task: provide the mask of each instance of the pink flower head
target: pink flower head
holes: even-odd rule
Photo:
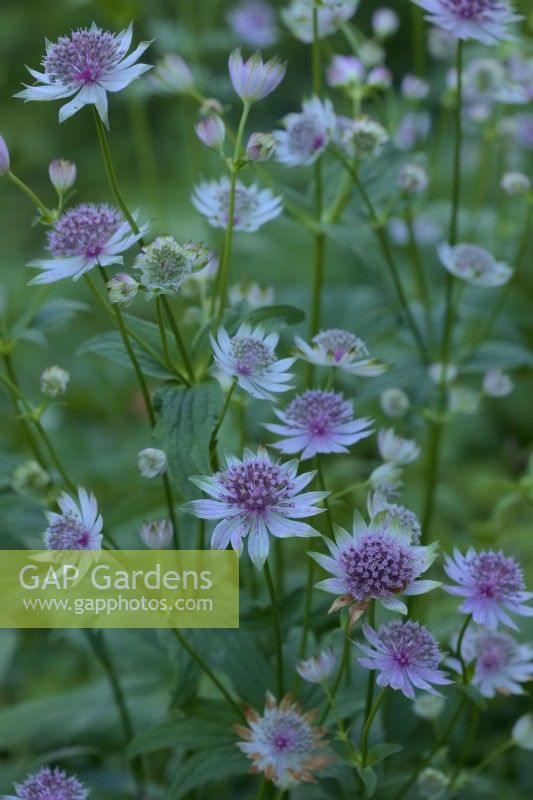
[[[376,631],[367,624],[363,624],[363,630],[369,645],[357,644],[366,656],[358,659],[359,664],[378,673],[376,680],[377,684],[382,687],[388,686],[403,693],[408,698],[415,699],[415,687],[431,694],[439,694],[432,684],[445,685],[452,683],[438,667],[442,657],[436,639],[427,629],[418,622],[394,620],[384,625]]]
[[[490,629],[495,629],[500,621],[512,628],[518,629],[506,611],[525,616],[533,616],[533,608],[523,604],[533,597],[533,593],[526,592],[522,569],[512,557],[507,557],[500,551],[476,551],[471,547],[464,556],[455,548],[453,558],[445,557],[445,572],[455,585],[443,586],[448,593],[466,598],[458,609],[463,613],[472,615],[474,622]]]
[[[59,496],[57,501],[61,513],[47,512],[48,526],[45,535],[46,548],[50,550],[101,550],[103,521],[98,509],[96,499],[92,493],[88,493],[84,488],[78,488],[78,501],[64,493]]]
[[[519,21],[521,17],[513,13],[508,0],[412,0],[418,5],[427,11],[427,21],[451,33],[455,38],[465,40],[475,40],[487,45],[492,45],[499,41],[513,38],[507,29],[509,24]]]
[[[370,357],[368,349],[364,341],[351,332],[335,328],[321,331],[312,338],[310,345],[299,337],[295,337],[295,343],[297,347],[298,357],[318,366],[337,367],[351,374],[367,377],[373,377],[381,374],[387,369],[387,365],[377,359]]]
[[[148,65],[135,63],[151,42],[143,42],[128,55],[126,55],[132,41],[132,24],[117,35],[101,29],[93,23],[90,29],[79,29],[59,38],[55,43],[47,43],[42,72],[27,68],[31,75],[38,81],[38,85],[28,86],[16,95],[28,101],[41,101],[63,99],[74,96],[72,100],[61,107],[58,121],[62,122],[88,104],[94,104],[101,119],[107,125],[108,102],[106,93],[120,91],[152,67]]]
[[[283,79],[286,71],[286,64],[275,57],[264,63],[260,53],[256,51],[247,61],[243,61],[240,50],[236,50],[230,55],[228,64],[231,82],[235,91],[244,103],[252,103],[265,98],[276,89]]]
[[[265,427],[272,432],[284,437],[272,446],[288,454],[299,453],[302,460],[310,458],[319,453],[348,453],[347,447],[369,436],[372,432],[371,428],[372,420],[368,418],[354,419],[353,405],[339,393],[311,388],[296,396],[283,411],[274,409],[274,411],[283,424],[266,424]]]
[[[473,685],[477,686],[482,696],[492,698],[498,693],[505,695],[514,694],[524,694],[521,683],[533,680],[533,647],[529,644],[520,644],[508,633],[500,631],[491,631],[480,628],[474,630],[470,627],[466,632],[460,653],[467,664],[474,662],[474,674],[472,680]],[[457,671],[461,673],[462,667],[457,659],[451,658],[446,662]]]
[[[229,544],[241,554],[247,538],[249,556],[256,567],[261,570],[269,554],[269,535],[280,538],[317,536],[317,532],[308,524],[299,520],[321,513],[323,509],[314,505],[327,496],[327,492],[299,492],[313,480],[315,471],[297,476],[298,461],[294,460],[283,464],[271,460],[267,451],[260,447],[256,453],[246,450],[242,461],[233,456],[227,456],[227,467],[214,475],[192,477],[191,480],[214,499],[195,500],[185,504],[184,510],[203,519],[221,519],[214,530],[211,541],[211,549],[225,549]]]
[[[13,800],[86,800],[89,792],[75,777],[69,776],[63,771],[58,768],[54,769],[43,767],[39,772],[30,776],[21,784],[15,784],[16,798]]]

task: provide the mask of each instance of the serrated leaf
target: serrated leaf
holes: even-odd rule
[[[128,747],[128,753],[130,757],[163,749],[183,746],[189,749],[196,749],[201,750],[219,747],[226,742],[230,745],[236,738],[230,726],[220,722],[210,721],[204,719],[184,718],[182,714],[173,715],[135,737]]]
[[[190,479],[191,475],[210,473],[209,448],[212,434],[222,407],[223,399],[222,390],[216,381],[210,380],[202,384],[188,389],[172,386],[162,387],[154,396],[154,407],[159,414],[153,435],[167,455],[170,471],[177,486],[185,497],[198,497],[198,492]]]
[[[382,743],[372,747],[369,751],[367,760],[368,766],[373,766],[392,755],[400,751],[403,747],[399,744],[393,743]]]
[[[208,758],[204,752],[195,754],[181,764],[173,775],[168,797],[172,800],[178,800],[195,788],[202,786],[211,781],[219,781],[227,778],[246,774],[249,769],[249,762],[237,749],[235,745],[231,747],[223,747],[210,750]]]
[[[109,361],[129,369],[133,368],[119,331],[108,331],[96,335],[85,342],[78,348],[77,353],[82,354],[90,353],[101,356]],[[174,376],[144,351],[133,341],[132,348],[138,360],[143,373],[149,376],[161,379],[172,379]]]

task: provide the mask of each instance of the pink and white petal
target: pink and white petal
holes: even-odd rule
[[[59,111],[59,122],[61,123],[65,121],[80,110],[80,109],[86,105],[95,103],[95,95],[92,88],[82,87],[72,100],[61,107]]]
[[[313,528],[309,524],[286,518],[275,512],[270,512],[267,519],[267,524],[270,531],[273,535],[279,538],[288,538],[293,536],[307,538],[321,535]]]
[[[114,70],[99,81],[99,85],[106,91],[113,92],[118,92],[126,87],[135,80],[152,68],[151,65],[141,63],[122,69],[121,67]]]
[[[385,608],[396,613],[407,614],[408,610],[406,604],[397,597],[392,597],[386,598],[380,600],[381,605]]]
[[[152,41],[144,41],[140,42],[138,46],[127,56],[123,59],[115,69],[116,70],[127,68],[134,64],[140,57],[148,48],[152,43],[153,39]]]
[[[241,509],[216,500],[203,499],[199,500],[191,501],[182,508],[184,510],[197,516],[203,519],[219,519],[238,516],[241,512]]]
[[[47,85],[41,86],[28,86],[23,90],[15,94],[15,97],[23,99],[27,102],[32,101],[47,101],[67,98],[73,95],[76,91],[76,89],[69,89],[61,85]]]
[[[220,550],[225,550],[228,546],[230,542],[232,532],[234,529],[235,522],[232,520],[228,520],[224,519],[216,526],[212,534],[211,541],[211,549]]]
[[[78,256],[71,257],[32,261],[27,266],[34,268],[42,269],[41,273],[30,280],[28,285],[38,285],[52,283],[67,278],[72,278],[85,265],[86,261],[83,257]]]
[[[248,553],[252,562],[257,569],[262,569],[269,553],[269,539],[267,527],[261,517],[256,519],[250,530],[248,538]]]
[[[329,578],[318,582],[315,584],[315,588],[337,595],[341,596],[346,593],[346,586],[343,580],[339,578]]]

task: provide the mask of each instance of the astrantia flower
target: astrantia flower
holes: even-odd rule
[[[84,274],[98,265],[105,266],[124,263],[121,253],[127,250],[147,232],[149,225],[142,225],[138,234],[132,233],[130,226],[118,210],[105,204],[96,205],[83,203],[72,208],[61,215],[48,234],[48,248],[53,258],[32,261],[27,265],[43,271],[30,281],[30,285],[51,283],[66,278],[77,280]]]
[[[228,64],[231,82],[235,91],[244,103],[252,103],[265,98],[277,88],[283,79],[286,71],[286,64],[281,62],[276,56],[264,64],[260,52],[254,53],[247,61],[243,61],[240,50],[236,50],[230,55]]]
[[[323,38],[331,35],[337,31],[341,25],[353,16],[359,4],[359,0],[324,0],[317,8],[317,26],[319,38]],[[301,41],[308,44],[312,42],[314,33],[313,16],[314,0],[292,0],[289,6],[281,11],[283,20],[295,37]]]
[[[211,541],[211,549],[225,549],[229,544],[241,554],[247,536],[249,556],[256,567],[261,570],[269,554],[269,534],[280,538],[295,537],[309,537],[319,535],[310,525],[299,520],[323,512],[313,504],[327,496],[327,492],[299,492],[313,480],[315,471],[297,476],[298,461],[294,460],[283,464],[272,461],[264,448],[259,448],[256,454],[246,450],[242,461],[233,456],[226,457],[227,467],[213,476],[197,476],[190,479],[214,499],[190,501],[183,509],[202,519],[221,519],[214,530]]]
[[[414,101],[419,101],[425,99],[428,95],[430,91],[430,85],[418,76],[411,74],[406,74],[403,78],[401,84],[401,91],[404,98]]]
[[[10,170],[10,153],[4,138],[0,134],[0,176],[7,174]]]
[[[77,167],[75,163],[71,161],[63,159],[52,160],[49,166],[49,173],[50,181],[61,198],[74,184],[77,176]]]
[[[312,345],[308,344],[299,337],[295,337],[295,343],[298,349],[298,357],[318,366],[337,367],[351,374],[367,377],[372,377],[382,374],[387,368],[386,364],[370,357],[366,344],[361,339],[351,332],[340,329],[329,329],[316,334],[312,339]]]
[[[192,94],[195,90],[195,81],[192,73],[189,67],[180,55],[172,54],[168,54],[158,61],[153,71],[149,77],[153,86],[162,91],[175,94]]]
[[[531,187],[531,182],[528,176],[523,173],[516,171],[511,171],[505,173],[502,177],[500,184],[501,188],[510,196],[527,194]]]
[[[400,465],[409,464],[416,460],[420,454],[420,448],[415,441],[406,439],[396,435],[393,428],[379,430],[378,435],[378,446],[380,454],[384,461]]]
[[[50,512],[46,513],[49,524],[45,534],[45,543],[48,550],[101,550],[103,520],[98,511],[97,503],[93,493],[89,494],[84,488],[78,488],[78,502],[64,492],[57,499],[61,513]]]
[[[402,475],[401,468],[395,464],[386,462],[377,466],[372,472],[368,479],[368,484],[371,489],[384,494],[385,496],[394,495],[398,493],[402,486]]]
[[[149,479],[153,479],[163,474],[167,469],[168,464],[166,454],[163,450],[155,448],[146,448],[138,452],[137,457],[137,466],[142,477]]]
[[[236,186],[235,203],[233,224],[236,231],[254,232],[267,222],[276,218],[282,213],[282,198],[274,195],[270,189],[260,189],[255,183],[248,187],[238,180]],[[230,181],[228,177],[224,177],[216,181],[203,181],[197,185],[192,196],[192,201],[195,207],[202,215],[206,217],[210,225],[216,228],[226,228],[229,220],[229,207]]]
[[[332,673],[337,660],[335,653],[331,648],[320,652],[317,656],[313,656],[308,659],[300,661],[296,666],[296,670],[301,677],[308,682],[315,683],[322,683],[328,679]]]
[[[462,659],[467,663],[474,662],[474,674],[471,682],[478,687],[483,697],[494,697],[497,692],[505,695],[514,694],[525,694],[519,683],[533,680],[533,648],[528,644],[520,644],[511,636],[505,632],[467,629],[461,648]],[[449,663],[459,672],[462,668],[457,659],[449,659]]]
[[[218,151],[222,150],[225,139],[225,126],[223,121],[217,114],[211,114],[201,118],[199,122],[195,125],[195,131],[198,138],[204,145]]]
[[[406,414],[410,407],[410,401],[408,396],[405,391],[397,387],[390,387],[382,392],[380,396],[380,404],[381,408],[386,415],[392,417],[400,417]]]
[[[245,715],[249,727],[238,724],[233,726],[235,731],[244,741],[236,746],[253,761],[251,773],[263,773],[266,779],[283,789],[289,789],[301,782],[315,782],[313,772],[322,768],[330,762],[331,758],[319,752],[325,746],[323,740],[325,733],[324,729],[312,726],[313,720],[316,715],[316,711],[304,713],[299,705],[294,703],[290,695],[286,695],[278,705],[271,694],[267,693],[263,716],[253,709],[245,708]]]
[[[288,114],[281,120],[286,129],[273,131],[277,141],[276,159],[280,162],[289,166],[296,166],[312,164],[320,155],[324,151],[330,140],[336,125],[336,118],[331,101],[327,99],[323,101],[315,96],[303,102],[301,112]]]
[[[44,766],[39,772],[29,777],[21,784],[15,784],[16,797],[20,800],[86,800],[89,792],[75,777],[69,776],[59,768],[51,769]]]
[[[272,7],[262,0],[246,0],[228,12],[227,19],[236,37],[250,47],[265,48],[275,44],[279,37],[279,32],[275,22],[275,16]]]
[[[452,683],[438,667],[442,657],[436,639],[427,629],[418,622],[394,620],[382,626],[376,631],[366,624],[363,627],[364,634],[371,647],[364,644],[357,645],[366,655],[357,661],[366,668],[377,671],[376,683],[382,687],[388,686],[403,693],[407,698],[414,699],[416,687],[432,694],[439,694],[432,684],[445,685]]]
[[[275,302],[275,292],[273,286],[261,287],[257,282],[243,283],[235,284],[229,288],[228,294],[230,303],[233,306],[243,304],[246,308],[251,310],[267,306],[272,306]]]
[[[385,7],[376,10],[372,16],[372,29],[376,37],[380,39],[384,39],[394,34],[398,29],[400,25],[400,18],[392,9]]]
[[[512,269],[506,264],[502,262],[497,262],[489,252],[480,246],[472,244],[461,244],[454,246],[442,242],[438,247],[438,255],[442,265],[454,276],[480,287],[497,287],[506,283],[512,275]]]
[[[40,84],[28,87],[16,95],[28,101],[35,100],[39,101],[63,99],[75,95],[71,101],[62,106],[59,112],[59,121],[63,122],[87,104],[94,104],[101,119],[107,125],[108,102],[106,93],[120,91],[149,69],[151,65],[135,63],[151,42],[142,42],[130,54],[126,55],[132,40],[132,24],[117,35],[100,29],[93,23],[90,29],[80,29],[60,38],[54,43],[47,42],[45,55],[42,62],[44,71],[40,72],[29,68],[29,72]]]
[[[354,444],[372,433],[371,426],[372,420],[368,418],[354,419],[353,403],[345,400],[342,394],[332,391],[325,391],[318,389],[309,389],[295,397],[284,410],[273,409],[283,424],[266,424],[265,427],[272,432],[284,437],[272,445],[286,454],[301,453],[300,458],[304,460],[312,457],[318,453],[348,453],[348,446]]]
[[[172,540],[173,534],[173,528],[171,520],[166,519],[148,522],[144,522],[139,529],[139,536],[143,542],[148,548],[158,550],[168,548]]]
[[[405,507],[389,501],[385,495],[379,492],[375,492],[368,495],[367,505],[369,516],[372,521],[379,513],[386,524],[396,524],[406,531],[410,531],[412,543],[419,544],[421,536],[421,524],[416,514],[409,509]]]
[[[338,142],[344,151],[351,157],[360,161],[370,159],[378,156],[382,151],[384,146],[389,138],[385,129],[382,125],[365,114],[355,119],[347,121],[340,131]]]
[[[202,269],[207,265],[209,258],[209,249],[202,244],[193,242],[178,243],[172,236],[160,236],[152,243],[144,248],[135,261],[134,267],[141,272],[140,282],[147,290],[147,300],[158,293],[169,294],[178,293],[184,282],[196,272]]]
[[[48,486],[51,480],[50,476],[36,460],[27,460],[15,468],[11,475],[11,485],[16,493],[24,494],[40,492]]]
[[[431,116],[428,112],[422,111],[409,111],[404,114],[399,121],[398,126],[394,135],[394,144],[401,150],[405,151],[410,150],[424,143],[428,137],[431,127],[432,121]]]
[[[456,38],[464,40],[475,40],[488,45],[494,44],[499,41],[513,38],[507,29],[509,24],[519,21],[521,17],[513,13],[508,0],[412,0],[418,5],[429,12],[426,18],[431,23],[450,32]]]
[[[408,163],[403,165],[398,175],[397,182],[397,186],[404,192],[408,194],[417,194],[424,191],[427,187],[429,181],[427,171],[420,165],[412,163]]]
[[[218,338],[211,336],[211,342],[217,366],[227,375],[236,379],[239,385],[251,395],[260,399],[274,400],[272,393],[284,392],[292,388],[287,382],[294,376],[286,371],[294,362],[295,358],[277,359],[274,351],[279,339],[278,334],[274,333],[267,335],[259,328],[253,329],[247,324],[243,324],[231,339],[225,329],[221,327],[218,332]]]
[[[513,391],[514,385],[510,377],[499,369],[491,369],[486,372],[483,379],[483,388],[486,394],[491,397],[500,398],[508,395]]]
[[[425,547],[412,545],[412,530],[403,528],[397,517],[393,522],[388,521],[386,514],[379,514],[367,525],[359,514],[355,512],[352,534],[337,526],[335,530],[335,542],[327,541],[331,555],[311,553],[312,557],[334,577],[319,582],[316,587],[339,596],[329,611],[335,611],[345,606],[350,606],[350,615],[353,623],[362,614],[371,600],[376,599],[386,608],[401,613],[407,613],[407,606],[397,595],[418,595],[441,585],[434,581],[418,581],[419,576],[427,570],[436,557],[437,544]]]
[[[70,380],[70,375],[68,371],[56,365],[54,365],[44,370],[40,380],[42,392],[52,397],[56,397],[66,392],[68,384]]]
[[[447,575],[457,585],[443,586],[448,593],[466,598],[459,607],[459,611],[466,614],[472,614],[473,621],[489,629],[495,629],[500,621],[512,628],[518,629],[505,610],[519,615],[533,616],[533,608],[523,604],[533,597],[533,593],[526,592],[522,569],[512,557],[505,556],[502,552],[488,551],[477,552],[471,547],[464,556],[455,548],[453,559],[446,555],[444,567]]]

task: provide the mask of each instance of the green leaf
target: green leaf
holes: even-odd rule
[[[464,371],[471,373],[480,373],[492,368],[508,368],[508,369],[533,366],[533,353],[527,348],[517,343],[493,341],[481,344],[474,355],[465,364]]]
[[[55,298],[43,304],[36,313],[31,323],[31,327],[44,331],[57,330],[64,324],[74,318],[78,313],[90,311],[90,306],[86,303],[64,298]]]
[[[369,766],[373,766],[381,762],[381,761],[398,752],[402,749],[401,745],[394,743],[383,743],[375,746],[370,749],[368,755],[367,762]]]
[[[237,749],[235,745],[211,749],[207,758],[204,752],[196,753],[181,764],[173,775],[168,797],[171,800],[178,800],[194,789],[214,780],[220,781],[230,777],[247,774],[249,767],[249,762]],[[208,796],[216,796],[215,792]]]
[[[167,455],[170,471],[178,488],[185,497],[198,497],[198,492],[189,478],[193,475],[210,473],[209,448],[211,437],[222,407],[223,395],[219,384],[213,380],[188,389],[172,386],[164,386],[154,396],[154,407],[159,414],[153,436]]]
[[[201,750],[215,748],[227,742],[229,746],[233,742],[235,737],[230,726],[224,723],[202,719],[184,718],[182,714],[175,714],[135,737],[128,747],[128,753],[130,757],[167,748],[183,746],[189,749]]]
[[[96,335],[85,342],[78,348],[77,353],[82,354],[91,353],[102,357],[114,363],[132,370],[131,362],[122,340],[121,335],[118,331],[108,331]],[[138,360],[143,373],[149,376],[162,379],[169,379],[175,377],[154,359],[143,351],[136,343],[132,341],[132,348]]]
[[[377,785],[377,776],[374,770],[369,766],[367,766],[363,769],[356,765],[356,769],[364,784],[365,788],[366,797],[371,798],[375,792]]]

